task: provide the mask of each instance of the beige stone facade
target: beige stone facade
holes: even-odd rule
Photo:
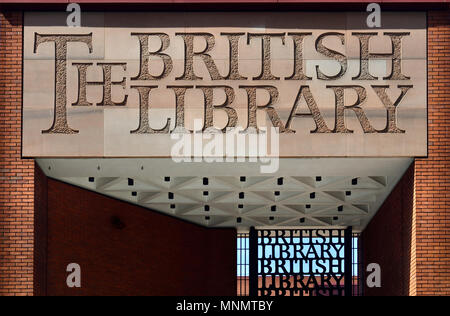
[[[32,157],[170,157],[174,141],[171,134],[193,130],[195,119],[201,120],[201,129],[213,128],[223,131],[227,128],[240,127],[249,133],[264,127],[277,127],[279,132],[281,157],[402,157],[425,156],[427,152],[426,131],[426,17],[424,13],[386,13],[382,29],[367,29],[364,13],[188,13],[85,13],[81,27],[65,27],[65,14],[27,12],[24,21],[24,117],[23,154]]]

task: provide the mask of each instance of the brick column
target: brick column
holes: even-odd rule
[[[415,239],[415,286],[409,294],[416,295],[450,295],[450,156],[450,11],[430,11],[428,15],[428,121],[428,159],[416,159],[415,170]]]
[[[377,214],[362,234],[362,240],[365,265],[374,262],[380,264],[382,271],[382,288],[366,289],[365,295],[450,295],[450,134],[450,11],[428,11],[428,157],[416,160],[380,209]]]
[[[34,190],[34,161],[21,159],[21,114],[22,92],[22,12],[0,12],[0,295],[33,295],[33,248],[34,212],[33,208]]]

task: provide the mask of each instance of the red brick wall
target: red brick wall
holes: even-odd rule
[[[43,217],[48,217],[48,239],[36,245],[36,248],[47,247],[46,265],[39,261],[38,266],[46,266],[46,284],[38,284],[39,294],[56,295],[236,295],[236,231],[232,229],[209,229],[185,222],[92,192],[53,180],[48,179],[48,213],[41,207],[35,212],[44,212]],[[78,263],[81,267],[81,288],[68,288],[66,284],[67,273],[66,268],[69,263]],[[42,282],[42,278],[36,278],[35,282]],[[37,262],[43,257],[37,256]]]
[[[413,167],[409,170],[362,235],[363,240],[365,265],[372,262],[380,263],[382,271],[382,289],[366,289],[366,294],[371,295],[389,294],[394,295],[450,295],[450,134],[450,11],[428,11],[428,157],[415,160]]]
[[[33,219],[34,161],[21,159],[21,103],[22,81],[21,77],[22,57],[22,14],[18,12],[12,12],[4,13],[0,12],[0,295],[31,295],[33,290]]]
[[[450,157],[450,10],[437,12],[429,12],[428,19],[428,53],[429,57],[428,66],[429,73],[428,78],[429,89],[428,100],[428,109],[429,149],[428,158],[416,160],[415,178],[416,210],[416,288],[413,294],[422,295],[450,295]]]
[[[363,252],[363,263],[366,268],[369,263],[376,263],[380,265],[382,286],[381,288],[371,288],[365,287],[364,291],[365,295],[370,296],[376,295],[397,296],[408,295],[411,269],[410,263],[411,253],[413,202],[414,202],[414,164],[406,172],[370,223],[361,235],[361,241]]]

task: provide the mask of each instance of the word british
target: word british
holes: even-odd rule
[[[236,104],[246,102],[247,115],[243,133],[258,133],[257,113],[262,112],[266,114],[271,124],[282,134],[296,133],[291,124],[297,118],[311,118],[317,127],[309,133],[354,133],[346,126],[345,113],[351,111],[356,115],[364,133],[406,133],[397,124],[397,108],[413,85],[398,83],[403,81],[407,83],[411,79],[402,72],[402,39],[411,34],[407,32],[355,32],[351,35],[358,39],[360,45],[359,74],[352,78],[354,83],[347,85],[338,85],[330,83],[341,78],[348,72],[349,57],[326,46],[326,39],[337,39],[345,48],[346,40],[344,33],[328,32],[316,36],[314,48],[317,53],[337,63],[339,69],[336,74],[327,74],[328,70],[316,65],[314,78],[307,75],[304,53],[305,39],[314,36],[306,32],[254,33],[221,33],[219,37],[206,32],[194,33],[175,33],[173,37],[182,38],[184,45],[184,63],[176,63],[168,53],[173,38],[165,33],[144,33],[129,33],[137,41],[136,52],[139,56],[139,72],[127,75],[127,62],[72,62],[78,73],[78,89],[77,100],[71,104],[75,108],[95,105],[88,94],[88,86],[98,86],[102,87],[102,98],[95,106],[123,107],[128,105],[129,88],[139,94],[139,116],[136,120],[137,129],[130,130],[130,134],[153,134],[192,133],[186,128],[185,115],[185,98],[188,90],[202,91],[203,99],[204,117],[202,131],[207,133],[220,131],[225,132],[227,128],[234,128],[242,118],[238,118]],[[70,43],[83,43],[93,53],[92,33],[76,35],[46,34],[35,33],[34,54],[38,51],[39,46],[48,42],[55,43],[55,108],[52,127],[41,132],[47,134],[75,134],[80,132],[70,127],[67,116],[67,56]],[[165,88],[173,92],[174,122],[169,117],[163,118],[163,128],[150,127],[149,110],[154,105],[151,98]],[[314,80],[329,82],[326,87],[335,97],[335,126],[328,126],[311,90]],[[244,76],[239,67],[242,61],[240,49],[245,38],[247,45],[259,40],[261,53],[259,72],[252,76]],[[276,38],[284,47],[287,41],[291,41],[293,47],[290,72],[283,77],[274,75],[272,55]],[[386,125],[378,130],[373,126],[363,108],[367,101],[368,89],[373,90],[385,108]],[[369,84],[380,79],[369,72],[369,60],[391,59],[390,72],[381,79],[396,81],[395,87],[401,93],[393,99],[390,85]],[[290,113],[286,121],[281,120],[277,107],[282,82],[298,82],[296,98],[291,101]],[[212,55],[218,40],[226,41],[229,48],[227,61],[228,73],[221,73]],[[390,53],[373,53],[369,50],[371,39],[378,36],[390,37],[391,49]],[[86,80],[90,68],[102,69],[103,80],[94,82]],[[175,66],[184,68],[182,74],[171,81],[176,84],[158,84],[174,74]],[[221,126],[214,126],[216,111],[223,111],[228,118]],[[200,77],[197,60],[203,63],[209,78]],[[113,101],[112,89],[123,89],[121,100]],[[358,97],[353,104],[345,104],[346,95],[350,93]],[[247,100],[236,100],[237,89],[246,93]],[[150,40],[160,42],[159,48],[150,50]],[[266,94],[267,101],[261,102],[257,100],[257,94]],[[219,93],[225,96],[225,101],[220,103],[215,102]],[[204,41],[203,49],[196,49],[196,41]],[[162,67],[152,67],[152,61],[158,61]],[[300,112],[300,105],[305,100],[306,108]],[[115,78],[121,74],[121,80],[113,80],[113,73]],[[202,84],[205,79],[215,84]]]

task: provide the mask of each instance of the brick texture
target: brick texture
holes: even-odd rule
[[[409,294],[410,288],[410,276],[412,272],[411,260],[413,233],[414,177],[414,164],[406,172],[370,223],[361,236],[361,242],[363,257],[363,265],[366,266],[371,263],[376,263],[380,265],[381,271],[381,278],[382,284],[381,288],[371,288],[365,287],[364,292],[366,296],[405,296]]]
[[[429,86],[428,91],[428,157],[424,159],[417,159],[415,166],[415,261],[416,287],[410,294],[423,295],[450,295],[450,10],[444,11],[428,12],[428,82]]]
[[[31,295],[33,291],[33,221],[34,161],[21,159],[21,104],[22,82],[21,74],[22,60],[22,12],[0,12],[0,164],[0,295]]]
[[[365,264],[374,262],[381,264],[382,274],[382,289],[366,289],[366,295],[417,295],[421,296],[450,295],[450,132],[450,11],[428,11],[428,157],[418,158],[403,178],[363,233],[362,238]]]
[[[47,238],[40,239],[36,244],[37,252],[44,253],[46,248],[47,256],[36,256],[37,267],[46,267],[46,275],[35,279],[38,295],[180,295],[187,296],[210,295],[231,296],[236,294],[236,254],[237,234],[235,229],[208,229],[92,192],[50,179],[45,182],[41,177],[39,181],[49,188],[36,193],[44,196],[39,197],[41,207],[36,209],[40,218],[47,218],[48,228]],[[81,267],[81,288],[68,288],[66,284],[67,273],[66,268],[69,263],[78,263]],[[41,205],[48,205],[47,209]]]

